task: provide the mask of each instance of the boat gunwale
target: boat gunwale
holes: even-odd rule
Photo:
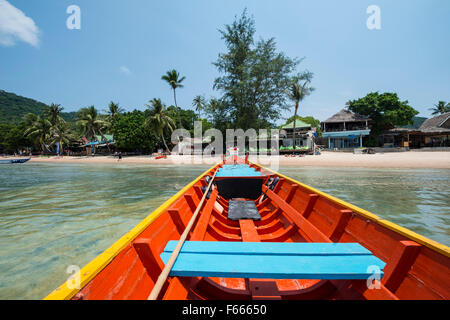
[[[217,163],[205,171],[162,204],[118,240],[87,264],[76,274],[71,277],[61,285],[44,298],[44,300],[69,300],[91,281],[96,276],[128,245],[134,240],[146,229],[164,212],[188,190],[194,186],[199,181],[221,163]],[[71,288],[73,280],[72,279],[79,276],[80,284],[79,288]]]
[[[281,177],[321,196],[346,208],[349,209],[365,218],[367,218],[384,227],[404,236],[448,257],[450,257],[450,248],[447,246],[436,241],[432,240],[406,228],[398,225],[390,221],[383,219],[368,211],[342,200],[328,194],[284,175],[256,163],[248,161],[251,164],[257,166],[263,169],[276,174]]]

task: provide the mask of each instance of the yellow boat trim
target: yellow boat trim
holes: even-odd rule
[[[82,268],[79,272],[80,274],[80,289],[75,288],[71,289],[70,280],[67,281],[48,295],[44,300],[69,300],[98,274],[102,270],[132,241],[138,236],[181,196],[205,175],[218,165],[216,164],[207,170],[194,180],[165,202],[137,225],[107,249]]]
[[[355,212],[364,217],[374,221],[379,224],[408,238],[446,256],[446,257],[450,257],[450,248],[433,240],[420,235],[412,231],[389,221],[380,218],[376,215],[372,213],[361,208],[344,201],[312,187],[295,180],[258,164],[251,162],[253,164],[270,172],[274,173],[283,178],[287,180],[305,188],[321,196]]]

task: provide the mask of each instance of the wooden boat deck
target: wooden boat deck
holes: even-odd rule
[[[249,165],[266,177],[263,187],[263,195],[254,201],[262,220],[231,220],[227,218],[229,200],[220,196],[217,188],[213,189],[188,237],[188,241],[274,242],[359,243],[386,264],[379,289],[367,289],[366,280],[333,279],[258,279],[219,277],[170,277],[158,298],[166,299],[365,299],[450,299],[450,284],[449,273],[450,263],[449,248],[382,219],[366,211],[286,177],[254,164]],[[46,299],[146,299],[164,266],[160,256],[169,241],[179,239],[203,195],[201,188],[207,185],[204,176],[213,173],[216,167],[212,167],[173,197],[102,254],[81,270],[81,290],[71,288],[65,283],[49,295]],[[266,186],[269,177],[279,177],[278,183],[272,190]]]

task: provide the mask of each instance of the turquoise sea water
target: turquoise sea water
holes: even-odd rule
[[[0,165],[0,299],[41,299],[68,278],[66,270],[69,265],[83,266],[103,251],[171,196],[204,171],[208,166],[166,166],[111,164],[56,164],[29,163],[22,165]],[[280,168],[280,172],[356,205],[446,245],[450,245],[450,170],[424,169],[397,169],[309,168]]]

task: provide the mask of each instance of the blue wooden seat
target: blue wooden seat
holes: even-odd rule
[[[262,177],[261,172],[257,171],[253,168],[249,167],[249,165],[245,164],[237,164],[235,165],[223,165],[218,171],[216,175],[217,178],[230,177]]]
[[[285,243],[263,242],[232,242],[210,241],[186,241],[171,271],[169,276],[190,276],[237,278],[293,279],[367,279],[376,272],[381,279],[383,275],[384,262],[371,254],[369,250],[357,243]],[[169,241],[161,255],[162,261],[167,262],[178,241]]]

